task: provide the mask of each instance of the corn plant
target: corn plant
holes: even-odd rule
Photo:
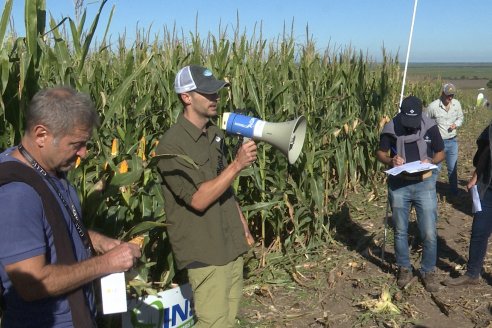
[[[113,6],[100,44],[94,44],[94,37],[101,25],[100,14],[105,8],[106,0],[101,0],[98,13],[88,25],[86,11],[76,21],[67,16],[59,21],[46,17],[45,0],[25,0],[26,35],[17,37],[15,31],[6,32],[12,8],[12,0],[6,0],[0,22],[0,93],[0,148],[4,149],[20,140],[23,128],[23,111],[35,91],[48,86],[66,84],[91,95],[99,111],[101,123],[92,140],[90,153],[69,176],[80,192],[85,223],[91,228],[125,241],[136,235],[145,235],[145,245],[138,278],[131,286],[139,293],[151,293],[170,284],[175,274],[174,263],[166,231],[166,214],[156,163],[160,157],[173,154],[155,154],[157,140],[175,121],[182,109],[173,88],[174,75],[183,65],[198,64],[211,68],[217,77],[229,80],[232,86],[221,94],[220,105],[222,112],[244,109],[251,115],[270,122],[290,121],[301,115],[306,116],[308,127],[303,152],[297,162],[292,165],[269,144],[259,143],[258,161],[253,167],[243,171],[233,185],[251,228],[260,244],[260,267],[266,266],[272,253],[287,254],[286,259],[300,258],[294,254],[308,255],[321,246],[325,247],[332,242],[331,220],[347,199],[348,193],[380,181],[381,166],[373,156],[382,126],[397,113],[401,83],[399,61],[383,52],[383,62],[376,63],[352,48],[320,51],[309,36],[303,43],[295,42],[293,28],[275,40],[263,39],[260,27],[251,37],[241,33],[238,25],[230,39],[223,29],[216,35],[178,34],[175,27],[165,29],[152,40],[146,31],[136,30],[135,42],[127,44],[125,33],[112,42],[107,32],[114,13]],[[428,103],[438,96],[441,81],[408,84],[406,94],[414,94]],[[238,137],[229,135],[226,139],[232,160]],[[469,100],[462,99],[465,108]]]

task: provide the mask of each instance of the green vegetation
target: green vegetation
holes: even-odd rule
[[[427,79],[458,80],[474,80],[483,79],[490,80],[492,77],[492,63],[413,63],[408,65],[408,74],[413,79]]]
[[[181,66],[193,63],[208,66],[219,77],[233,81],[231,88],[222,95],[220,107],[225,111],[232,111],[236,108],[248,108],[253,115],[272,122],[283,122],[305,114],[308,122],[308,130],[302,156],[293,166],[268,144],[260,143],[258,163],[242,175],[234,185],[251,227],[260,243],[257,266],[276,265],[291,269],[320,245],[330,245],[332,216],[346,200],[347,193],[361,185],[370,186],[381,177],[381,168],[372,154],[378,142],[380,129],[397,111],[402,79],[399,62],[385,55],[382,63],[375,65],[362,55],[351,51],[318,53],[311,38],[299,45],[294,42],[293,33],[285,32],[282,39],[274,42],[257,37],[250,38],[237,32],[229,40],[223,34],[202,36],[192,34],[180,37],[173,31],[165,30],[163,39],[150,40],[148,34],[137,32],[136,41],[131,45],[126,45],[122,37],[111,48],[104,36],[98,45],[92,44],[92,39],[100,24],[98,15],[89,24],[84,11],[79,21],[67,18],[59,22],[46,15],[45,0],[26,0],[26,35],[15,38],[6,32],[13,0],[6,0],[0,23],[0,149],[19,143],[23,128],[23,110],[35,92],[44,87],[66,84],[90,94],[100,111],[102,125],[94,137],[90,155],[72,172],[70,178],[77,185],[83,205],[83,215],[88,226],[112,236],[127,240],[136,235],[145,234],[145,246],[138,277],[129,283],[137,293],[152,293],[169,285],[175,275],[172,255],[166,233],[160,179],[155,168],[156,158],[170,154],[155,154],[156,141],[175,120],[181,108],[173,89],[174,75]],[[435,98],[440,85],[439,79],[424,83],[412,82],[407,85],[406,94],[413,93],[428,102]],[[460,101],[471,106],[476,101],[471,96]],[[227,141],[232,147],[237,140],[231,136]],[[101,1],[99,14],[107,2]]]

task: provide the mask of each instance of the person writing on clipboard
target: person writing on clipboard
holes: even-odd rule
[[[389,201],[391,206],[394,231],[394,243],[396,263],[398,267],[397,284],[400,288],[404,288],[413,278],[413,270],[409,255],[408,232],[410,206],[414,206],[416,210],[417,222],[423,244],[423,251],[420,266],[419,275],[427,291],[432,292],[439,290],[439,284],[435,272],[437,257],[437,232],[436,228],[437,216],[437,204],[436,185],[432,177],[432,169],[413,173],[403,172],[395,176],[389,175],[387,180]],[[385,125],[381,133],[379,147],[375,154],[378,160],[391,168],[415,161],[425,163],[437,164],[444,159],[444,143],[435,121],[422,114],[422,101],[414,96],[409,96],[402,101],[399,113],[389,122]]]

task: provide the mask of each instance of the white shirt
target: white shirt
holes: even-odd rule
[[[441,99],[437,99],[430,103],[427,109],[427,116],[430,118],[435,119],[442,137],[444,140],[456,137],[457,133],[457,128],[461,126],[463,123],[464,116],[462,110],[461,105],[459,101],[453,98],[449,105],[449,110],[446,110],[446,106],[442,103]],[[456,129],[452,130],[453,131],[448,130],[452,124],[456,124]]]

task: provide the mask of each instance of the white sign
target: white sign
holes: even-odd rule
[[[130,300],[128,306],[128,311],[122,315],[122,328],[185,328],[194,326],[194,318],[192,306],[192,292],[189,283],[175,288],[161,292],[156,295],[148,295],[142,299],[134,300]]]

